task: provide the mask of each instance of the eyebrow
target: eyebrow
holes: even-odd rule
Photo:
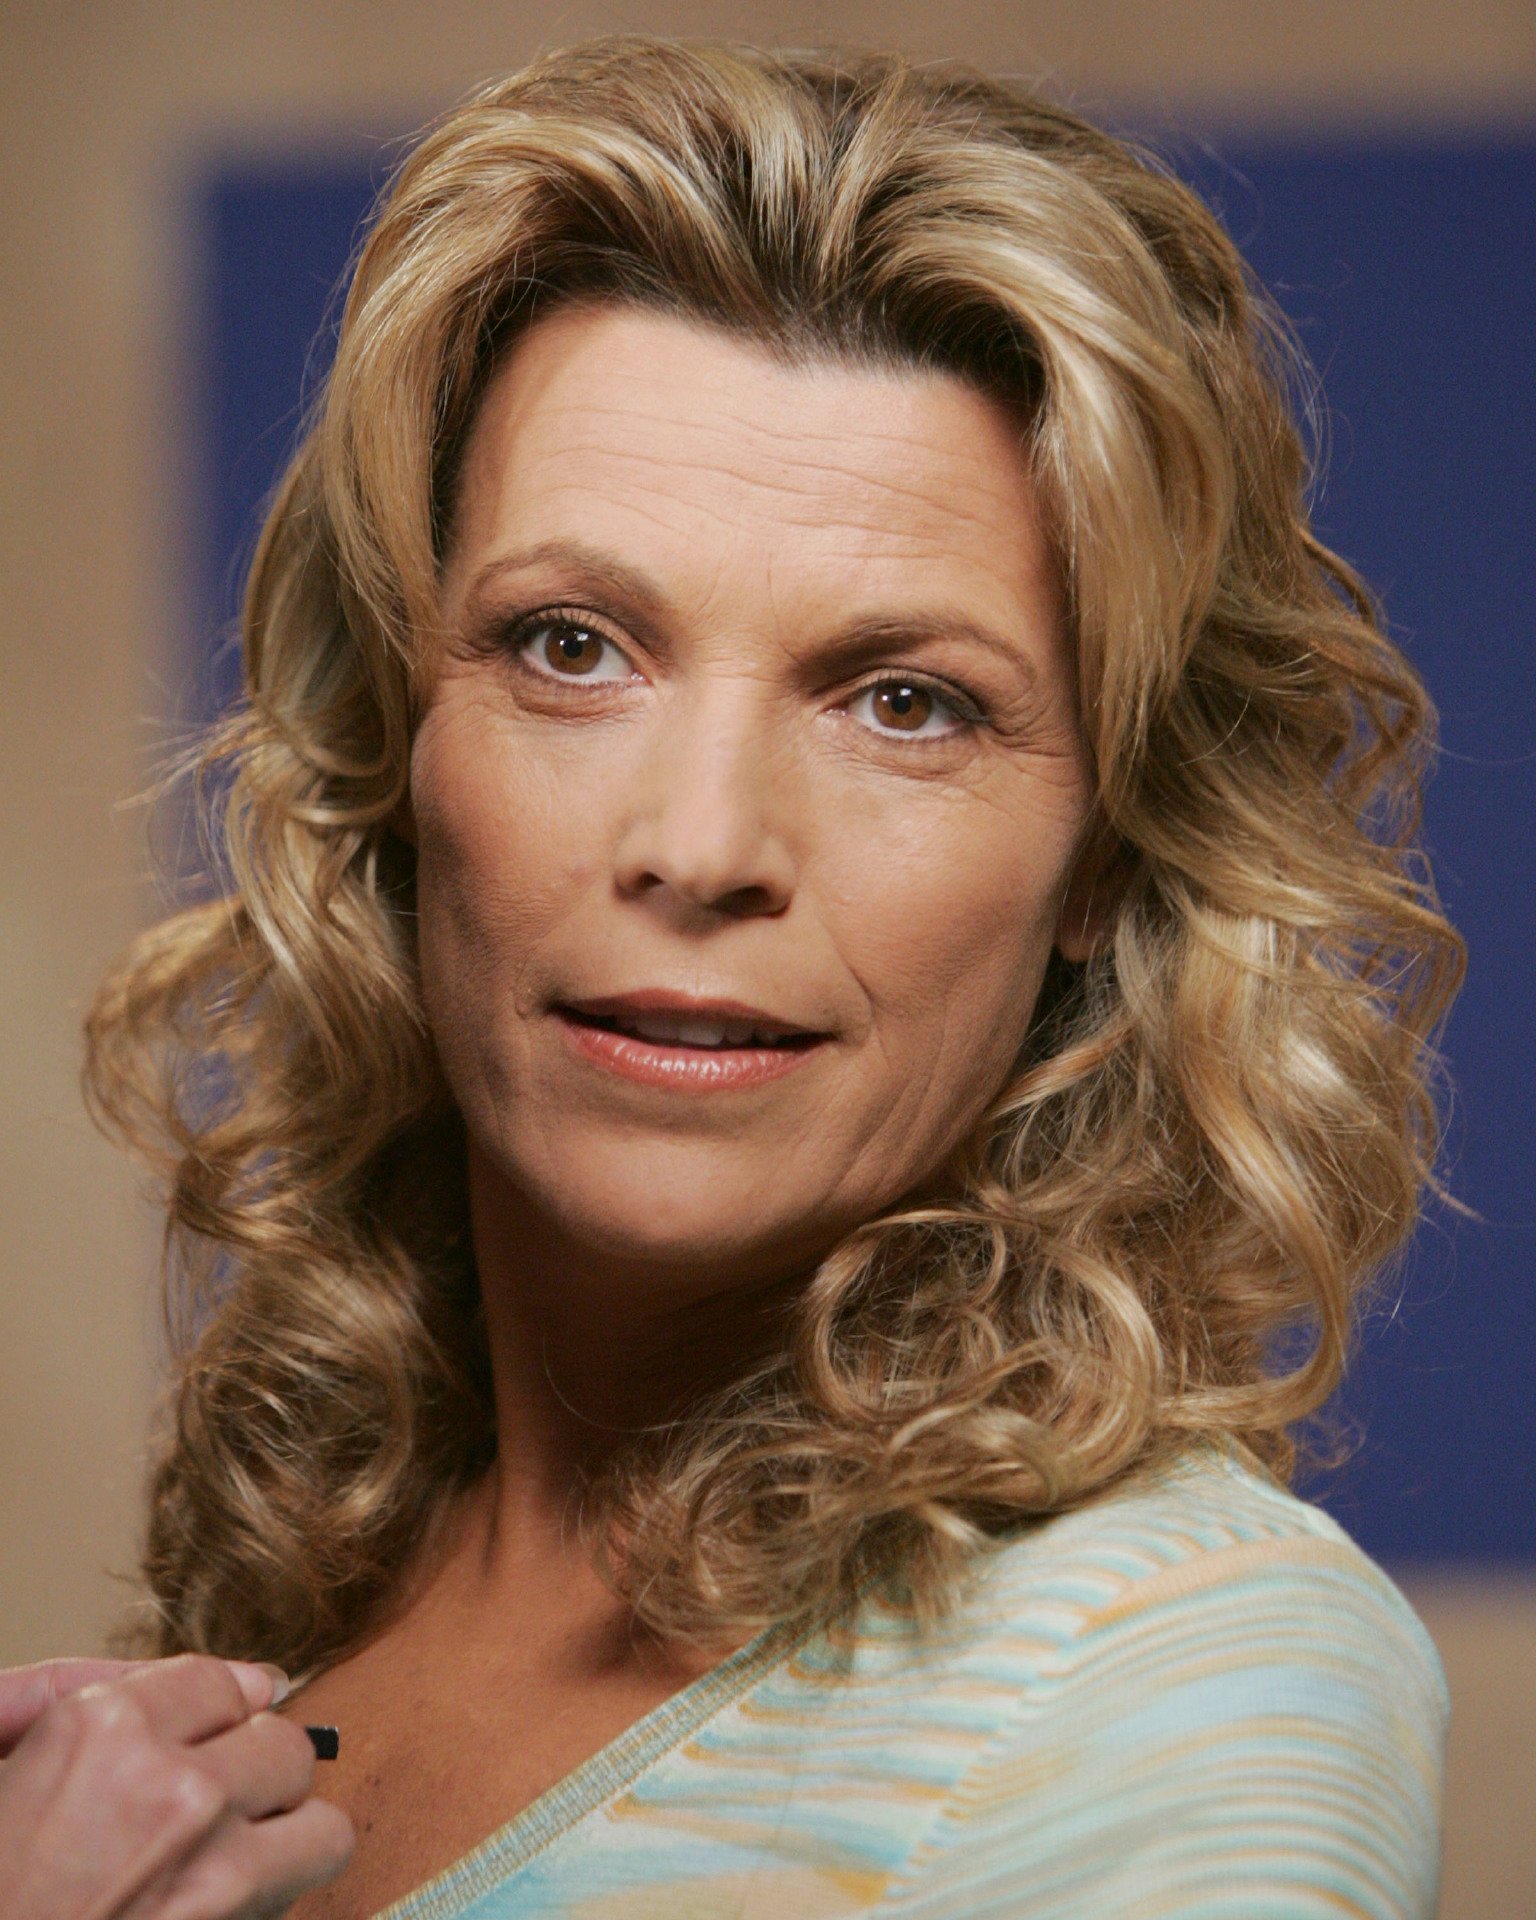
[[[612,591],[654,620],[664,617],[670,604],[666,595],[648,575],[603,550],[577,540],[556,537],[499,556],[478,569],[465,595],[466,616],[472,623],[485,617],[496,584],[502,579],[545,566],[565,568]],[[910,612],[866,615],[835,631],[819,651],[835,656],[840,664],[852,665],[893,645],[945,639],[970,641],[1002,657],[1034,689],[1039,682],[1039,668],[1015,639],[956,610],[937,606]]]
[[[478,611],[499,579],[546,565],[564,567],[596,581],[653,614],[663,613],[667,604],[665,595],[645,574],[600,549],[575,540],[551,539],[499,556],[478,570],[467,589],[465,603],[471,613]]]

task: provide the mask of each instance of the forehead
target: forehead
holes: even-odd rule
[[[487,389],[464,455],[448,585],[460,584],[503,542],[521,547],[569,536],[640,550],[647,560],[738,572],[788,560],[797,578],[867,577],[874,566],[891,582],[919,567],[930,590],[962,588],[1001,600],[1047,590],[1051,568],[1025,456],[1023,425],[1005,407],[953,375],[828,361],[788,363],[757,344],[706,325],[633,308],[566,309],[536,324],[514,349]]]

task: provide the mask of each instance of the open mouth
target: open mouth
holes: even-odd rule
[[[654,1045],[709,1051],[749,1050],[802,1051],[815,1045],[825,1036],[810,1032],[772,1032],[744,1021],[692,1017],[639,1014],[623,1017],[589,1013],[562,1005],[556,1009],[564,1019],[578,1025],[623,1035]]]

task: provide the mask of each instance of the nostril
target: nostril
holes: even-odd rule
[[[684,804],[634,818],[615,850],[613,873],[619,894],[633,901],[647,900],[659,908],[672,901],[679,909],[736,921],[776,915],[788,906],[795,890],[794,863],[786,846],[760,822],[746,822],[734,807],[715,796],[696,795]]]

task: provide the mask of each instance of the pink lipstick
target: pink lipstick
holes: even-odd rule
[[[648,991],[556,1006],[553,1010],[571,1047],[590,1063],[632,1081],[682,1092],[708,1093],[762,1085],[793,1072],[829,1036],[802,1028],[734,1001],[699,1001]]]

